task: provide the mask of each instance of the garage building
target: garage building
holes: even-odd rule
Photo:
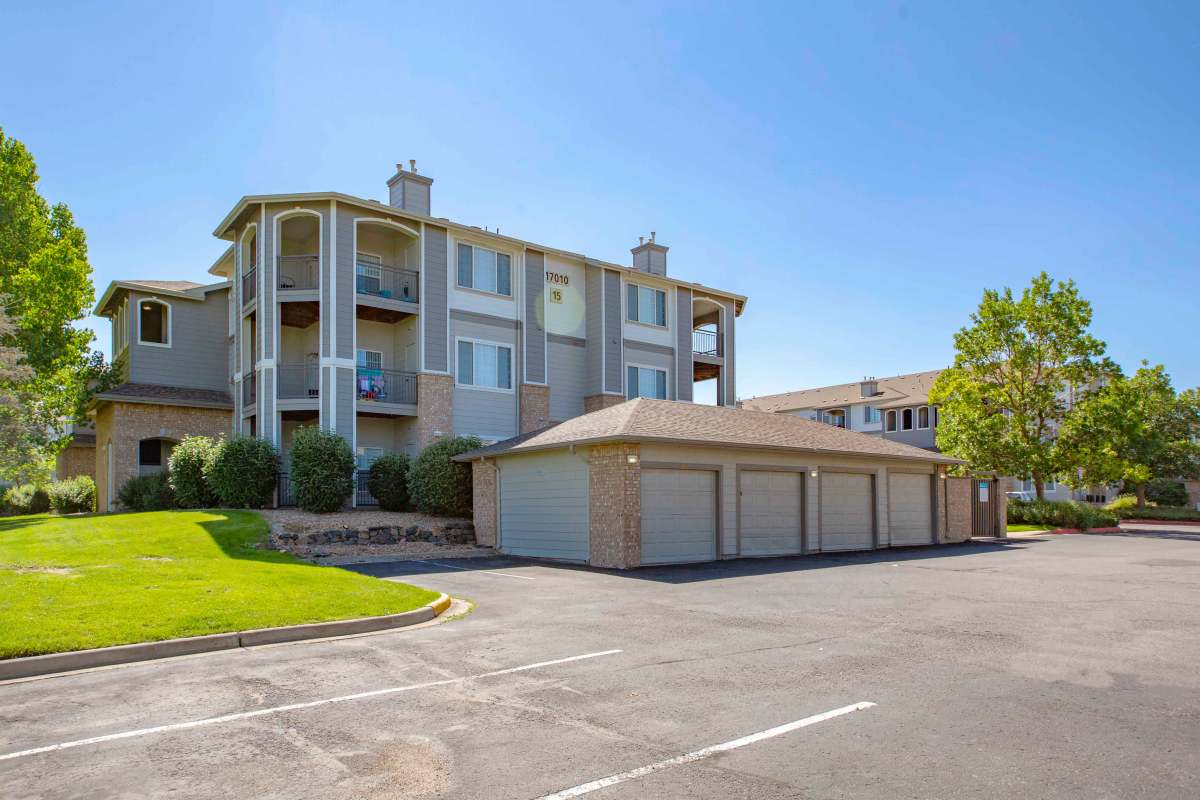
[[[956,492],[958,481],[944,477],[946,466],[961,463],[945,455],[794,416],[640,398],[456,457],[473,465],[476,540],[510,554],[621,568],[745,557],[796,555],[961,541],[970,537],[970,494]]]

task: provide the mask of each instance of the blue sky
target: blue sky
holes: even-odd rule
[[[433,179],[434,213],[624,264],[639,235],[657,230],[674,275],[749,295],[738,329],[739,396],[943,367],[952,358],[952,332],[965,323],[984,287],[1023,286],[1039,270],[1075,279],[1095,307],[1094,330],[1128,371],[1144,357],[1166,365],[1178,387],[1200,385],[1197,326],[1200,261],[1200,103],[1200,5],[1144,3],[622,4],[287,4],[9,4],[0,31],[0,127],[29,145],[39,163],[44,195],[68,203],[87,232],[98,292],[117,278],[206,278],[206,269],[224,247],[210,232],[243,194],[327,190],[383,199],[393,163],[411,158]],[[107,324],[93,319],[102,349],[109,347]]]

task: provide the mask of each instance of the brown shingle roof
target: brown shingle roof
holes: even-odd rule
[[[927,402],[929,390],[942,369],[876,379],[879,393],[869,398],[862,397],[859,382],[796,391],[742,400],[742,407],[746,409],[779,413],[799,409],[825,409],[860,403],[869,403],[881,408],[910,405],[921,405]]]
[[[159,280],[137,279],[122,280],[122,283],[133,284],[146,288],[182,292],[203,286],[204,284],[183,280]]]
[[[474,458],[558,448],[570,445],[613,441],[648,442],[653,441],[708,446],[758,448],[851,455],[860,455],[941,463],[962,463],[953,458],[889,440],[787,415],[681,402],[639,398],[458,456],[455,460],[468,461]]]
[[[106,391],[98,394],[94,398],[101,400],[150,403],[186,406],[232,408],[233,404],[232,399],[228,392],[217,390],[180,387],[153,384],[125,383]]]

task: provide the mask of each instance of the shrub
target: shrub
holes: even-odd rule
[[[1139,509],[1135,507],[1127,509],[1118,514],[1123,519],[1140,519],[1182,521],[1200,521],[1200,511],[1187,507],[1165,506],[1158,506]]]
[[[1189,496],[1183,483],[1179,481],[1170,479],[1157,478],[1149,481],[1146,487],[1146,499],[1162,506],[1185,507],[1189,502]]]
[[[369,469],[368,486],[370,492],[378,501],[382,509],[388,511],[406,511],[409,506],[408,478],[410,467],[410,460],[406,454],[388,454],[376,460]]]
[[[304,510],[316,513],[330,513],[340,509],[355,490],[356,466],[354,455],[348,443],[338,434],[315,427],[308,426],[297,429],[291,450],[289,475],[298,506]]]
[[[230,439],[219,443],[205,474],[208,485],[220,505],[233,508],[261,508],[272,503],[278,472],[278,454],[274,446],[265,440],[249,436],[236,436]]]
[[[1110,527],[1117,524],[1117,516],[1111,512],[1079,501],[1034,501],[1010,500],[1008,506],[1008,522],[1014,524],[1044,525],[1053,528],[1072,528],[1082,530],[1101,527]]]
[[[1104,506],[1104,510],[1111,512],[1119,517],[1123,517],[1125,513],[1137,506],[1137,499],[1136,495],[1130,494],[1122,494]]]
[[[457,516],[469,516],[472,508],[472,474],[470,465],[453,461],[451,457],[482,447],[482,442],[477,436],[448,438],[430,445],[421,452],[409,472],[409,493],[415,507],[423,513]]]
[[[166,472],[131,477],[121,486],[117,494],[117,501],[123,510],[138,512],[165,510],[174,507],[174,498]]]
[[[4,494],[4,505],[10,514],[36,514],[48,512],[50,505],[49,495],[44,487],[29,484],[11,486]]]
[[[74,478],[54,482],[47,489],[51,508],[59,514],[90,512],[95,511],[96,501],[96,488],[94,480],[90,476],[81,475]]]
[[[199,508],[216,506],[218,500],[208,482],[206,475],[219,448],[221,442],[204,436],[187,436],[174,447],[169,464],[169,480],[177,505],[182,508]]]

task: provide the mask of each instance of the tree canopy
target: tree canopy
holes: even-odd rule
[[[1059,475],[1066,465],[1057,445],[1056,434],[1065,417],[1073,394],[1104,377],[1120,373],[1115,364],[1105,356],[1105,344],[1089,332],[1093,312],[1090,303],[1081,297],[1073,281],[1055,282],[1043,271],[1016,297],[1011,289],[985,291],[980,305],[970,318],[971,324],[955,333],[956,352],[953,365],[940,374],[930,392],[930,402],[940,405],[936,443],[942,451],[966,461],[974,469],[1033,478],[1040,498],[1044,480]]]

